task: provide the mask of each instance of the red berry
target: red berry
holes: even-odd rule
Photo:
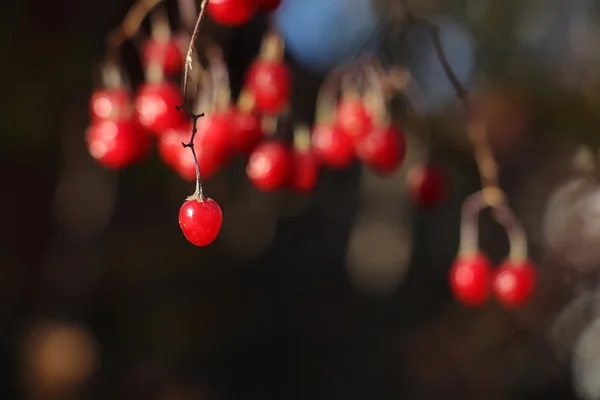
[[[407,178],[409,191],[416,204],[425,207],[433,207],[443,200],[447,192],[448,179],[444,171],[432,165],[419,165],[412,168],[408,173]]]
[[[90,126],[86,134],[86,141],[88,149],[92,157],[96,159],[98,163],[108,168],[115,169],[121,169],[138,161],[147,154],[151,144],[151,138],[140,127],[134,119],[129,120],[109,121],[100,121]]]
[[[356,151],[359,158],[374,170],[382,174],[389,174],[394,172],[403,162],[406,154],[406,144],[404,134],[393,126],[390,125],[386,127],[377,129],[372,132],[365,138],[358,142]]]
[[[258,60],[250,68],[246,80],[246,87],[254,96],[255,106],[257,110],[270,114],[276,114],[280,112],[287,103],[290,94],[291,86],[291,80],[289,71],[284,63],[277,61],[270,61]]]
[[[365,138],[371,131],[373,127],[373,121],[370,113],[365,106],[361,98],[347,98],[341,100],[337,107],[336,120],[337,126],[346,134],[354,140],[359,140]]]
[[[132,115],[133,107],[129,91],[122,87],[112,89],[101,89],[93,92],[90,99],[90,114],[92,123],[102,120],[119,120],[128,119]]]
[[[163,72],[168,75],[175,74],[181,71],[183,67],[183,54],[176,40],[173,38],[166,40],[160,40],[150,37],[142,44],[141,54],[142,62],[145,68],[151,63],[156,62],[160,64],[163,68]]]
[[[498,300],[503,304],[509,307],[515,308],[524,304],[532,295],[536,285],[537,277],[537,271],[534,265],[528,260],[515,260],[507,259],[500,265],[495,274],[493,280],[493,290]]]
[[[184,102],[179,88],[176,84],[169,82],[161,82],[157,83],[146,83],[141,86],[135,99],[135,107],[141,124],[150,131],[156,134],[160,134],[168,129],[178,126],[183,120],[185,113],[177,111],[176,106],[180,105]]]
[[[159,156],[164,163],[169,167],[174,168],[178,161],[179,156],[183,141],[182,130],[187,132],[189,127],[186,123],[185,127],[173,129],[170,129],[161,134],[158,140],[158,148]]]
[[[231,110],[231,121],[230,146],[234,152],[249,153],[260,141],[263,136],[262,128],[260,118],[256,114],[239,110],[235,108]]]
[[[207,7],[207,11],[210,17],[216,22],[222,25],[229,26],[235,26],[243,24],[249,21],[254,15],[257,8],[257,4],[256,0],[210,0]]]
[[[267,12],[272,12],[276,10],[280,5],[282,0],[258,0],[258,5],[261,10]]]
[[[179,223],[183,233],[187,240],[196,246],[206,246],[213,242],[219,234],[222,224],[222,212],[220,206],[213,200],[209,198],[202,199],[190,198],[184,202],[180,209],[179,214]]]
[[[292,171],[290,179],[290,187],[294,190],[300,193],[309,193],[314,189],[318,181],[319,167],[318,159],[312,151],[306,151],[292,150]]]
[[[451,268],[449,276],[450,286],[456,298],[464,304],[470,306],[477,306],[481,305],[487,300],[489,293],[489,289],[492,272],[491,264],[489,260],[485,255],[478,253],[476,255],[465,257],[459,256],[455,261]]]
[[[250,155],[246,170],[247,174],[249,178],[257,188],[267,191],[275,190],[284,187],[288,182],[291,171],[291,157],[289,149],[282,143],[278,141],[269,141],[259,144]]]
[[[355,150],[352,140],[346,135],[335,125],[322,125],[314,128],[311,138],[313,148],[318,158],[326,165],[332,168],[341,169],[348,167],[353,161],[355,157]]]

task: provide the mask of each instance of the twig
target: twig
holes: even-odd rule
[[[194,114],[190,112],[192,119],[193,124],[191,137],[189,142],[187,143],[182,142],[182,146],[185,148],[190,148],[191,152],[192,152],[196,175],[196,185],[194,193],[187,199],[193,198],[201,201],[204,199],[203,190],[200,173],[199,165],[196,154],[194,144],[194,140],[198,130],[197,127],[197,122],[199,118],[204,116],[204,113],[198,114]]]

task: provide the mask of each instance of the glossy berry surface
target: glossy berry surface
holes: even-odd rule
[[[93,92],[90,98],[90,116],[93,123],[102,120],[110,120],[114,121],[118,120],[129,119],[132,114],[133,108],[130,92],[123,87],[112,89],[100,89]]]
[[[257,9],[257,4],[256,0],[209,0],[207,7],[207,12],[211,19],[219,24],[227,26],[234,26],[241,25],[249,21],[254,15]]]
[[[183,99],[179,88],[176,84],[169,82],[161,82],[157,83],[146,83],[141,86],[135,98],[135,107],[141,124],[150,131],[158,135],[170,128],[177,127],[183,120],[186,114],[182,111],[177,111],[176,106],[183,104]]]
[[[258,6],[262,11],[269,12],[276,11],[274,10],[278,9],[282,1],[283,0],[257,0]]]
[[[250,68],[246,80],[246,87],[254,96],[255,105],[256,109],[268,114],[276,114],[280,112],[287,103],[290,95],[291,85],[291,80],[289,70],[282,62],[276,61],[268,61],[258,60]]]
[[[213,242],[217,237],[220,231],[222,224],[222,211],[219,205],[213,200],[209,198],[200,199],[192,198],[185,201],[179,212],[179,224],[184,235],[188,241],[196,246],[206,246]]]
[[[94,124],[89,127],[86,133],[86,142],[89,152],[96,161],[105,167],[112,169],[121,169],[140,160],[146,156],[150,148],[151,143],[151,139],[134,120],[107,121],[101,121]]]
[[[230,140],[230,144],[232,151],[247,154],[259,143],[263,136],[261,121],[258,115],[248,112],[244,112],[234,108],[230,112],[231,131],[229,135]]]
[[[249,178],[256,187],[265,191],[272,191],[286,186],[290,177],[292,167],[291,162],[290,150],[282,143],[278,141],[267,141],[258,145],[250,155],[246,169],[247,174]]]
[[[342,169],[347,167],[355,160],[355,149],[351,138],[346,135],[335,125],[322,125],[314,127],[311,137],[311,141],[315,154],[323,164],[331,168],[338,169]]]
[[[142,63],[145,68],[152,63],[157,63],[161,65],[164,73],[170,75],[178,73],[183,69],[183,54],[176,40],[172,38],[167,40],[160,40],[150,37],[143,44],[141,50],[141,55]]]
[[[481,305],[488,299],[492,274],[492,270],[490,260],[484,255],[480,253],[475,255],[466,257],[460,256],[456,259],[450,270],[449,277],[449,281],[451,289],[455,297],[462,303],[468,306],[477,306]]]
[[[369,167],[375,171],[382,174],[390,174],[396,171],[404,161],[406,153],[406,143],[404,133],[391,125],[373,131],[368,136],[357,143],[356,151],[359,158]]]
[[[340,129],[353,140],[361,140],[370,134],[373,127],[372,117],[361,98],[347,98],[341,100],[337,108],[336,119],[336,123],[339,129]]]
[[[535,266],[529,260],[512,260],[508,259],[501,264],[496,271],[493,280],[493,287],[494,293],[499,302],[509,307],[513,308],[520,307],[528,301],[533,293],[536,285],[537,277],[537,271]]]
[[[432,165],[418,165],[411,168],[407,176],[407,183],[410,195],[416,204],[423,207],[433,207],[440,203],[446,196],[448,188],[448,178],[444,171],[436,166]]]
[[[291,189],[299,193],[310,193],[316,186],[318,181],[319,171],[319,163],[317,158],[312,151],[301,151],[294,149],[292,152],[292,170],[289,184]]]

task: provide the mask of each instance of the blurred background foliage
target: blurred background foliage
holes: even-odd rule
[[[404,36],[395,0],[286,0],[272,23],[285,35],[294,76],[293,120],[311,123],[315,98],[324,75],[333,66],[376,52],[383,62],[409,68],[417,88],[406,95],[420,109],[420,117],[407,119],[402,95],[393,103],[397,121],[409,127],[407,167],[425,159],[443,166],[453,179],[448,201],[433,211],[415,209],[404,191],[405,169],[385,180],[357,167],[342,173],[325,172],[316,193],[308,197],[259,193],[246,181],[242,159],[206,183],[206,191],[224,207],[224,225],[220,238],[210,248],[196,249],[184,240],[175,220],[180,204],[192,188],[162,165],[155,154],[148,162],[118,174],[103,170],[87,155],[83,140],[94,73],[103,56],[105,34],[119,23],[131,1],[24,0],[2,4],[0,29],[4,99],[0,141],[3,193],[0,197],[0,390],[2,399],[306,399],[598,399],[594,349],[579,343],[579,354],[572,347],[590,318],[580,287],[595,291],[594,274],[578,275],[544,243],[542,228],[546,203],[554,188],[570,176],[573,151],[582,144],[598,147],[600,87],[600,2],[591,0],[501,0],[411,1],[412,9],[438,23],[447,56],[462,81],[469,87],[487,124],[502,171],[501,181],[529,235],[531,256],[540,266],[541,285],[533,301],[521,311],[506,311],[493,302],[481,309],[467,310],[455,303],[447,287],[447,271],[457,251],[461,202],[478,188],[478,176],[464,132],[464,121],[453,92],[426,37],[416,29]],[[235,92],[269,22],[260,15],[251,24],[231,31],[207,22],[203,31],[224,46]],[[497,262],[507,253],[505,233],[484,213],[481,219],[481,244]],[[124,47],[124,59],[134,84],[143,78],[133,46]],[[588,330],[586,343],[598,343],[600,335]],[[176,2],[168,2],[172,18],[176,19]],[[582,351],[589,358],[571,367]],[[555,328],[558,315],[562,318],[558,337]]]

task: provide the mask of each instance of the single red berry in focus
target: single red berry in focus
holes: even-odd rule
[[[257,60],[250,68],[246,80],[246,87],[254,96],[255,105],[256,109],[268,114],[276,114],[280,112],[288,102],[291,88],[291,80],[289,71],[285,64],[279,61],[273,61]]]
[[[247,154],[259,143],[263,136],[261,122],[259,116],[254,113],[246,112],[233,108],[230,113],[231,117],[230,145],[233,151]]]
[[[534,265],[528,260],[514,260],[508,259],[500,265],[495,274],[493,280],[493,289],[496,297],[503,305],[513,308],[521,306],[529,300],[535,289],[537,278],[537,271]]]
[[[150,63],[156,62],[163,67],[163,73],[170,75],[175,74],[181,71],[183,67],[183,54],[177,42],[173,37],[166,40],[160,40],[156,38],[150,37],[143,43],[141,50],[141,57],[144,68],[147,68]]]
[[[480,253],[468,257],[460,256],[456,259],[450,270],[449,279],[451,289],[454,295],[459,301],[468,306],[478,306],[483,304],[488,298],[492,272],[491,264],[488,258]]]
[[[318,159],[312,151],[302,151],[294,149],[292,152],[292,170],[290,178],[290,188],[300,193],[309,193],[314,189],[318,181],[319,169]]]
[[[256,0],[209,0],[207,8],[207,12],[212,20],[222,25],[229,26],[234,26],[241,25],[249,21],[254,15],[257,9],[257,4]]]
[[[410,194],[417,205],[425,207],[432,207],[440,203],[446,195],[448,187],[448,178],[444,171],[433,165],[418,165],[411,168],[407,176],[407,181]]]
[[[112,121],[129,119],[132,116],[133,108],[130,92],[123,87],[113,89],[102,89],[94,91],[90,98],[90,116],[93,124],[94,123],[100,120],[112,120]]]
[[[267,191],[275,190],[284,187],[289,181],[292,166],[290,150],[282,143],[278,141],[267,141],[260,144],[254,149],[250,155],[246,170],[248,177],[257,188]]]
[[[138,161],[145,156],[150,148],[151,140],[150,136],[146,134],[134,120],[107,121],[100,121],[90,126],[86,133],[86,143],[89,151],[92,156],[97,162],[105,167],[113,169],[121,169],[130,165]]]
[[[371,114],[370,114],[361,98],[350,98],[342,99],[338,105],[336,116],[336,124],[344,133],[354,140],[360,140],[368,136],[373,128],[373,122]]]
[[[386,127],[377,129],[372,132],[365,138],[358,142],[356,150],[359,158],[372,169],[381,174],[392,174],[401,165],[405,158],[406,152],[406,145],[404,133],[390,125]]]
[[[337,169],[342,169],[347,167],[352,163],[355,158],[355,149],[352,140],[346,135],[335,125],[322,125],[314,128],[312,133],[311,140],[314,151],[321,162],[329,167]]]
[[[183,103],[183,98],[181,94],[180,89],[176,84],[169,82],[158,82],[156,83],[146,83],[141,86],[135,99],[135,107],[141,124],[150,131],[158,135],[167,130],[178,126],[184,120],[185,114],[175,108]]]
[[[283,0],[258,0],[258,5],[261,10],[267,12],[272,12],[276,10],[280,5],[282,1]]]
[[[187,240],[196,246],[206,246],[213,242],[217,237],[220,231],[222,224],[222,212],[220,206],[213,200],[209,198],[188,198],[181,207],[179,213],[179,223],[182,231]]]

